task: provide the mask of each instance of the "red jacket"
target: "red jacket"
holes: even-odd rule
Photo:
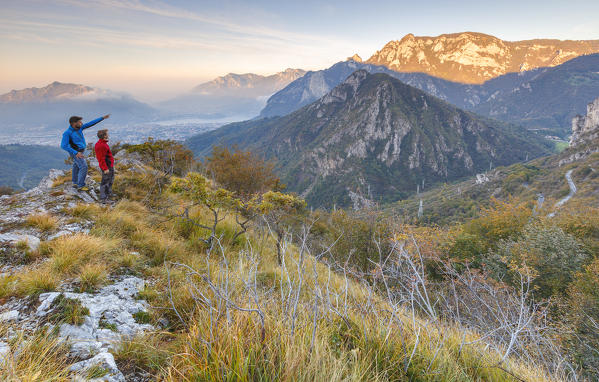
[[[108,170],[109,168],[113,168],[114,164],[114,159],[110,148],[107,143],[103,139],[99,139],[95,146],[95,152],[100,168],[104,171]]]

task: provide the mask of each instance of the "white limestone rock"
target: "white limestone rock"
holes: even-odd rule
[[[479,174],[476,174],[476,184],[483,184],[489,182],[489,179],[487,175],[483,173]]]
[[[13,310],[5,312],[1,314],[0,315],[0,322],[10,322],[17,321],[19,317],[19,312],[16,310]]]
[[[587,112],[586,116],[577,115],[572,121],[572,134],[570,142],[570,146],[573,147],[590,141],[599,137],[599,97],[587,105]]]
[[[73,381],[90,381],[121,382],[125,382],[125,378],[118,368],[112,355],[107,352],[102,352],[89,359],[73,364],[69,370],[79,375]],[[105,375],[101,377],[92,379],[87,378],[87,374],[92,367],[98,367],[106,371]]]
[[[20,242],[25,241],[28,245],[30,250],[33,251],[37,249],[40,243],[40,239],[35,236],[27,234],[15,233],[6,233],[4,234],[0,234],[0,243],[7,243],[11,245],[15,245]]]
[[[71,343],[71,355],[83,358],[88,357],[103,349],[114,349],[122,338],[130,338],[143,331],[154,329],[152,325],[138,323],[133,316],[136,312],[147,311],[148,304],[144,301],[135,299],[136,294],[143,289],[144,281],[136,277],[129,277],[103,288],[95,294],[65,292],[64,297],[80,301],[81,305],[89,309],[89,315],[85,317],[84,322],[78,326],[66,324],[62,324],[59,329],[59,337]],[[51,310],[52,303],[60,293],[56,292],[50,292],[39,295],[40,303],[35,314],[39,317],[45,317]],[[100,326],[105,324],[114,327],[115,331]]]
[[[5,342],[4,341],[0,341],[0,367],[1,367],[7,362],[9,354],[10,354],[10,346]]]

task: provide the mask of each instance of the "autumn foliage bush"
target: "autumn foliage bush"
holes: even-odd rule
[[[226,189],[234,193],[243,200],[248,200],[257,194],[261,194],[269,190],[280,191],[284,189],[284,185],[280,184],[280,179],[273,173],[274,163],[265,161],[260,157],[250,151],[243,151],[234,146],[231,150],[225,147],[215,146],[211,155],[206,158],[205,165],[209,177],[213,177],[216,182]]]

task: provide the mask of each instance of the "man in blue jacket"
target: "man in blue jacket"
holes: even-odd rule
[[[109,118],[110,114],[104,116],[91,121],[85,124],[82,123],[82,117],[76,116],[72,116],[69,120],[70,126],[63,134],[61,144],[61,148],[68,152],[73,159],[72,178],[73,184],[80,191],[88,191],[89,189],[85,184],[88,169],[84,154],[83,154],[86,147],[86,142],[83,134],[83,130],[89,128],[106,119]]]

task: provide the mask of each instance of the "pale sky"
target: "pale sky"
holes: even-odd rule
[[[323,69],[355,53],[366,59],[390,40],[397,40],[409,33],[431,36],[466,31],[483,32],[507,40],[542,38],[575,39],[599,39],[599,0],[552,1],[548,0],[443,1],[421,0],[404,1],[348,0],[343,1],[305,0],[298,1],[270,0],[237,1],[233,0],[208,1],[158,0],[0,0],[0,93],[33,86],[42,87],[53,81],[78,83],[129,93],[143,101],[157,101],[186,91],[200,83],[230,72],[269,74],[291,67],[312,70]]]

